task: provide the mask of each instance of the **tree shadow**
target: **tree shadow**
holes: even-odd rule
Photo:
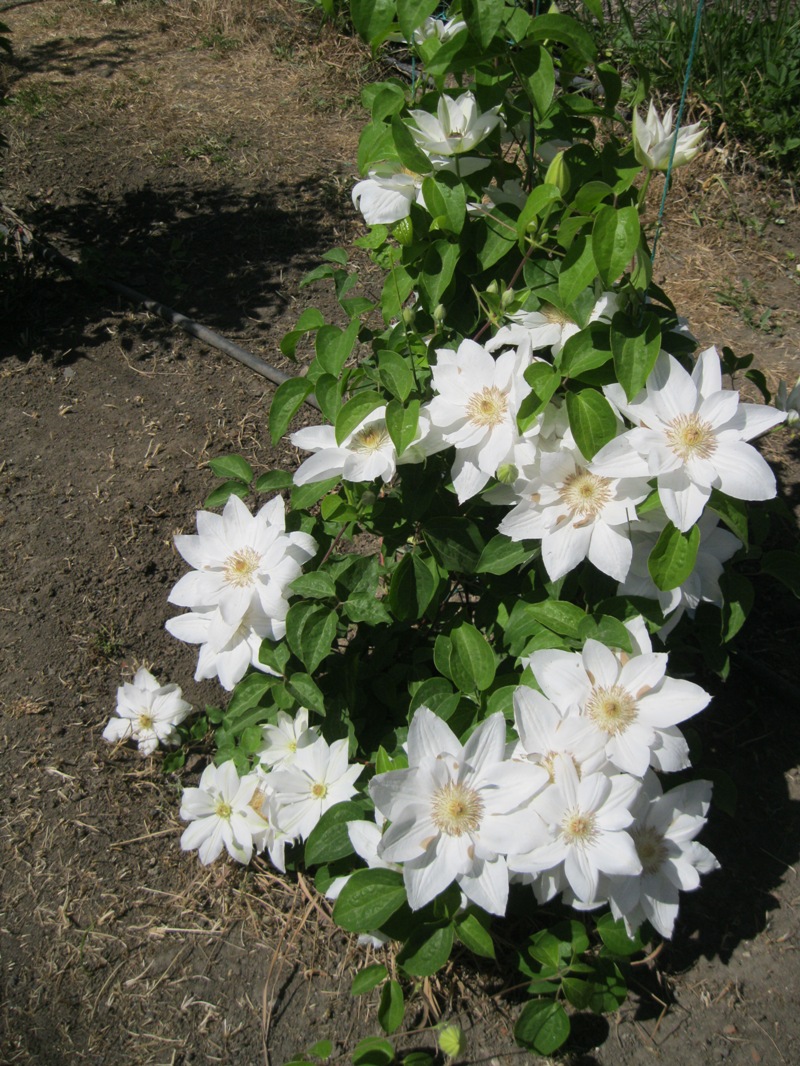
[[[266,334],[286,307],[301,275],[319,263],[320,254],[335,242],[334,219],[320,190],[325,187],[325,177],[316,173],[294,183],[274,182],[262,192],[243,192],[225,184],[198,188],[184,181],[158,188],[148,185],[102,201],[89,190],[79,190],[68,204],[41,203],[24,221],[81,265],[81,281],[52,276],[29,278],[7,300],[7,327],[0,338],[0,357],[35,349],[45,357],[63,361],[65,351],[73,359],[108,340],[107,330],[98,323],[121,304],[118,298],[91,280],[114,279],[223,333]]]

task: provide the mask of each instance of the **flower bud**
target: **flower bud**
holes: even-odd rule
[[[497,279],[493,279],[487,286],[485,291],[493,295],[499,295],[499,285]]]
[[[438,1046],[442,1053],[449,1059],[455,1059],[461,1056],[466,1049],[466,1040],[463,1031],[456,1025],[453,1024],[444,1026],[440,1031],[438,1038]]]
[[[519,474],[518,468],[512,463],[500,465],[495,475],[499,481],[504,484],[511,485],[515,482]]]
[[[516,295],[513,289],[508,288],[503,291],[501,298],[501,307],[505,310],[513,301]]]
[[[445,306],[440,302],[433,311],[433,320],[437,325],[441,325],[445,318],[446,312]]]
[[[544,179],[546,184],[553,184],[558,188],[563,197],[566,193],[570,184],[570,176],[569,169],[564,158],[564,151],[559,151],[555,156],[549,166]]]
[[[414,307],[407,307],[402,310],[402,315],[403,321],[408,328],[413,328],[416,312]]]

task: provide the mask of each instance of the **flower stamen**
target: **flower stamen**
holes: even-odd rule
[[[679,415],[669,423],[666,434],[667,443],[671,449],[682,461],[687,462],[693,459],[708,459],[716,450],[717,444],[712,425],[700,418],[697,413]]]
[[[355,434],[351,441],[349,446],[353,451],[361,453],[373,453],[379,451],[390,442],[390,436],[386,427],[380,423],[366,427]]]
[[[432,799],[432,820],[439,830],[449,836],[460,837],[463,833],[476,831],[479,827],[484,811],[484,804],[478,792],[460,783],[450,782],[434,792]]]
[[[586,704],[586,714],[600,729],[611,735],[622,733],[636,720],[638,713],[637,703],[633,695],[621,685],[615,685],[608,688],[599,687],[593,689]]]
[[[592,843],[597,834],[596,816],[591,812],[587,812],[575,807],[566,812],[561,823],[561,831],[563,835],[570,844],[585,845]]]
[[[578,515],[584,518],[595,518],[612,499],[611,479],[594,474],[579,467],[567,477],[558,491],[559,497],[569,508],[574,516]]]
[[[508,397],[496,386],[485,386],[482,390],[471,395],[466,407],[467,418],[475,425],[493,427],[503,422],[508,409]]]
[[[251,547],[245,547],[235,552],[226,559],[223,569],[223,574],[227,583],[236,587],[245,587],[253,584],[253,575],[258,571],[261,561],[261,556]]]
[[[657,873],[667,858],[668,852],[663,835],[659,833],[651,826],[644,826],[631,832],[638,856],[642,864],[643,874],[652,874]]]

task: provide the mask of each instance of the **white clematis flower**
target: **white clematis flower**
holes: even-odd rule
[[[137,671],[131,683],[125,683],[117,689],[116,717],[110,719],[103,732],[103,738],[112,743],[130,739],[136,742],[142,755],[149,755],[156,751],[160,744],[173,747],[180,739],[175,728],[192,712],[192,705],[183,699],[180,687],[174,683],[161,686],[155,677],[145,668],[141,667]]]
[[[542,452],[534,476],[520,478],[513,484],[517,503],[497,528],[512,540],[540,539],[542,543],[542,559],[551,580],[557,580],[576,567],[586,558],[601,571],[621,582],[627,576],[632,557],[630,525],[636,521],[636,505],[644,500],[650,492],[646,477],[624,479],[604,477],[591,472],[579,451],[565,448],[556,452]]]
[[[702,352],[690,376],[675,358],[662,351],[644,389],[629,403],[620,384],[604,386],[606,397],[636,426],[608,443],[595,456],[588,469],[607,477],[656,477],[661,504],[669,519],[681,532],[690,529],[698,520],[714,487],[732,498],[753,501],[773,498],[776,493],[775,477],[765,460],[747,441],[764,433],[785,419],[785,414],[767,406],[739,402],[739,393],[721,388],[721,366],[716,347]]]
[[[666,676],[668,654],[652,652],[648,638],[645,648],[630,656],[623,652],[616,653],[597,640],[587,639],[581,652],[569,652],[553,649],[535,651],[527,660],[542,691],[565,715],[575,710],[596,729],[609,761],[621,770],[642,778],[649,765],[672,772],[688,766],[688,753],[682,737],[674,727],[706,707],[712,697],[698,685],[684,679],[673,679]]]
[[[204,864],[212,863],[225,848],[231,857],[243,864],[249,863],[254,849],[254,838],[268,830],[267,823],[251,803],[256,796],[256,806],[260,808],[259,779],[258,774],[249,774],[240,778],[233,761],[228,761],[219,766],[212,764],[206,767],[201,776],[198,787],[184,789],[180,811],[180,817],[191,822],[180,837],[182,850],[199,850],[200,861]]]
[[[642,120],[637,109],[634,110],[632,126],[634,152],[638,162],[649,169],[663,171],[667,169],[675,135],[673,129],[673,107],[670,107],[662,119],[658,114],[652,100],[649,105],[646,121]],[[690,162],[699,153],[705,130],[700,122],[683,128],[678,133],[672,167],[680,166]]]
[[[636,877],[610,877],[604,886],[614,918],[623,918],[630,935],[647,919],[664,938],[671,938],[678,912],[679,892],[699,888],[700,876],[720,867],[713,854],[695,839],[706,822],[712,788],[711,781],[693,781],[663,793],[657,775],[648,772],[642,790],[632,808],[636,820],[630,830],[642,867],[642,873]]]
[[[294,760],[290,766],[274,770],[269,774],[269,782],[274,792],[277,823],[283,832],[294,837],[307,838],[322,816],[329,808],[352,797],[357,791],[353,784],[363,771],[362,765],[348,765],[348,739],[337,740],[329,746],[323,737],[319,737],[311,743],[297,748]]]
[[[391,224],[409,216],[412,202],[424,205],[422,193],[422,176],[414,174],[406,170],[398,163],[379,163],[369,170],[367,177],[356,184],[352,191],[352,200],[355,207],[361,212],[367,225]]]
[[[263,766],[274,769],[289,767],[295,760],[298,749],[316,741],[320,735],[317,729],[308,725],[309,711],[301,706],[294,717],[283,711],[278,711],[277,724],[262,726],[262,735],[265,746],[257,755]]]
[[[619,586],[617,594],[627,596],[641,596],[657,600],[662,613],[668,620],[657,633],[663,641],[675,627],[686,612],[692,619],[700,603],[709,603],[722,607],[724,598],[719,582],[724,570],[724,565],[742,546],[742,542],[719,523],[717,516],[710,511],[705,511],[697,522],[700,538],[694,569],[684,583],[670,590],[661,590],[654,583],[648,569],[648,558],[668,520],[662,511],[650,512],[632,533],[633,560],[627,577]]]
[[[456,447],[456,455],[452,470],[453,483],[460,503],[470,498],[482,489],[502,464],[512,461],[514,448],[520,439],[516,423],[517,412],[530,387],[523,378],[524,360],[517,352],[507,352],[495,360],[482,346],[471,340],[463,340],[455,352],[445,349],[437,350],[437,363],[432,368],[432,384],[437,394],[425,408],[434,436],[438,435],[445,444]]]
[[[534,351],[549,348],[553,357],[560,354],[568,340],[580,331],[581,327],[563,311],[549,304],[543,304],[538,311],[521,311],[508,316],[511,324],[500,328],[495,336],[486,343],[487,350],[495,351],[505,347],[517,347],[527,343]],[[598,321],[610,321],[620,304],[620,297],[612,292],[605,292],[596,302],[589,316],[588,324]]]
[[[580,775],[597,772],[607,764],[604,742],[592,725],[576,713],[563,713],[541,693],[523,685],[515,690],[513,697],[515,728],[520,739],[512,751],[511,758],[524,759],[545,767],[552,782],[554,777],[555,757],[560,756],[571,758]]]
[[[579,775],[572,758],[559,755],[553,759],[554,782],[535,799],[534,809],[546,828],[547,840],[526,852],[522,849],[508,857],[509,867],[516,872],[547,876],[554,891],[562,890],[564,880],[579,902],[591,908],[597,902],[600,873],[637,875],[642,867],[630,834],[626,831],[633,821],[630,807],[640,787],[640,782],[627,774],[609,775],[601,772]]]
[[[411,127],[411,132],[418,147],[428,155],[453,156],[470,151],[497,127],[504,124],[499,114],[500,104],[485,112],[480,112],[474,95],[468,91],[455,98],[443,94],[439,99],[436,117],[423,110],[411,110],[410,115],[417,127]]]
[[[337,446],[334,426],[328,424],[306,427],[289,435],[291,443],[314,454],[303,462],[294,475],[294,484],[301,485],[324,480],[336,476],[350,482],[368,482],[380,477],[385,484],[395,476],[398,459],[397,452],[386,425],[386,407],[382,406],[373,411]],[[406,462],[414,453],[413,443],[403,455]]]
[[[414,30],[413,37],[414,43],[418,45],[431,38],[435,38],[441,43],[445,43],[466,27],[466,23],[463,19],[453,18],[444,21],[429,15],[421,25]]]
[[[216,677],[227,691],[231,691],[251,665],[264,673],[274,674],[273,670],[258,660],[263,639],[280,640],[286,633],[285,619],[289,603],[284,599],[276,616],[268,616],[257,601],[252,604],[237,625],[227,624],[218,609],[188,612],[167,620],[165,628],[176,638],[185,642],[201,645],[194,680],[199,681]]]
[[[218,609],[225,624],[236,629],[251,609],[260,608],[264,615],[282,622],[289,608],[284,595],[287,585],[300,575],[302,565],[316,553],[317,545],[312,537],[302,532],[285,533],[285,511],[283,499],[278,495],[262,507],[254,517],[237,495],[231,495],[225,505],[222,515],[201,511],[197,514],[198,535],[176,535],[175,544],[178,551],[194,569],[179,580],[169,595],[169,602],[200,611]],[[275,632],[275,640],[284,634]]]
[[[786,413],[786,424],[790,426],[796,425],[800,420],[800,378],[789,392],[786,382],[782,380],[780,381],[775,399],[775,403],[778,410]]]
[[[492,914],[504,915],[508,894],[508,874],[505,856],[510,848],[532,846],[540,830],[529,808],[530,801],[547,782],[547,772],[541,767],[505,759],[505,725],[502,713],[494,714],[480,724],[463,746],[449,727],[424,705],[416,710],[408,735],[409,768],[376,775],[370,783],[370,793],[379,812],[391,822],[377,849],[384,862],[401,862],[410,907],[417,911],[455,881],[467,898]]]

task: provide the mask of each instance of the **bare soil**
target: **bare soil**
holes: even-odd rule
[[[346,1062],[358,1038],[378,1031],[372,998],[351,1000],[348,984],[366,954],[332,926],[324,903],[302,878],[277,878],[263,863],[247,870],[221,862],[206,870],[178,849],[180,788],[194,781],[205,759],[198,750],[180,778],[163,775],[159,761],[100,739],[118,684],[144,662],[200,707],[225,697],[215,685],[193,683],[195,652],[166,635],[167,593],[184,568],[171,545],[214,485],[206,460],[235,449],[262,471],[298,461],[288,448],[272,449],[265,425],[272,387],[248,370],[90,284],[29,268],[0,299],[0,553],[0,820],[0,1063],[279,1064],[325,1036],[335,1041],[334,1057]],[[369,57],[285,0],[223,3],[19,0],[0,9],[14,35],[1,198],[41,235],[81,260],[90,274],[115,278],[189,314],[280,367],[279,338],[310,302],[326,309],[325,290],[298,287],[321,253],[360,232],[349,199],[359,127],[358,84],[369,72]],[[795,602],[767,581],[731,674],[699,725],[707,765],[725,768],[739,788],[737,817],[715,811],[704,838],[723,865],[685,904],[674,942],[634,972],[634,995],[616,1017],[574,1016],[570,1063],[790,1064],[800,1062],[799,943],[800,772]],[[723,151],[714,150],[674,188],[655,273],[704,342],[752,352],[771,385],[799,376],[800,216],[789,188],[730,171]],[[398,1047],[434,1045],[429,1027],[439,1018],[461,1021],[469,1041],[464,1063],[517,1061],[512,1032],[518,1006],[502,968],[477,967],[466,957],[414,992]],[[800,505],[798,438],[785,434],[764,444],[791,509]]]

